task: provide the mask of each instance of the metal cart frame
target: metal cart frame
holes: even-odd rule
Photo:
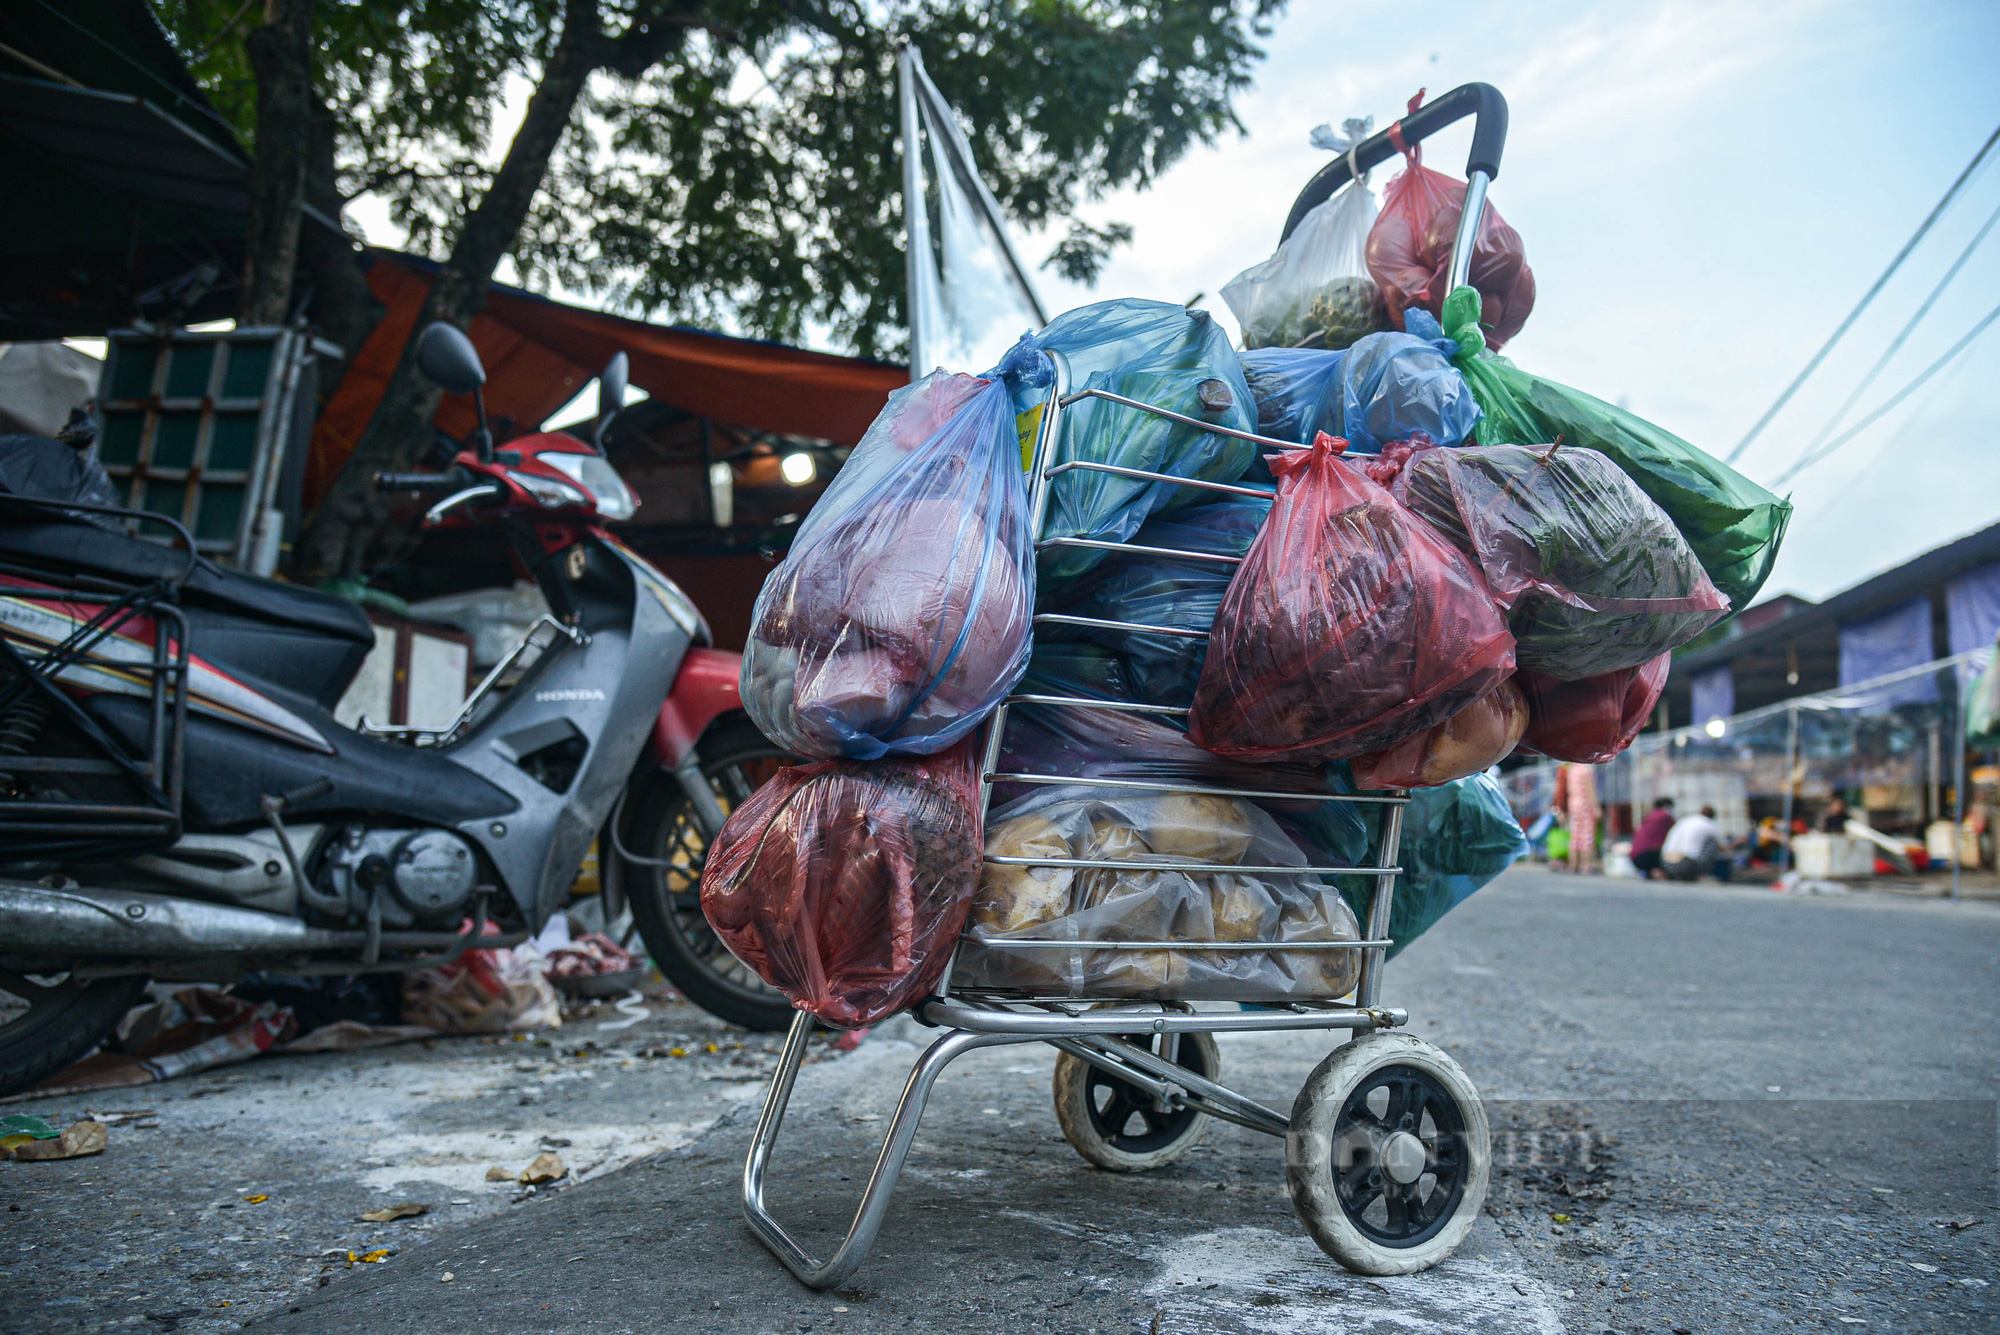
[[[1406,795],[1310,793],[998,771],[1009,710],[1015,705],[1186,713],[1169,707],[1037,694],[1015,694],[998,705],[984,732],[979,815],[983,824],[994,783],[1078,784],[1114,790],[1338,802],[1373,808],[1379,817],[1375,864],[1368,866],[1245,867],[1209,864],[1219,871],[1368,876],[1376,880],[1360,940],[1304,942],[1082,942],[1094,950],[1350,950],[1362,952],[1353,1003],[1297,1003],[1271,1011],[1198,1012],[1185,1002],[1022,1001],[952,992],[952,968],[916,1013],[921,1022],[943,1030],[912,1069],[847,1235],[829,1258],[814,1257],[773,1216],[764,1202],[765,1179],[815,1021],[803,1011],[791,1025],[749,1149],[742,1182],[745,1217],[755,1234],[802,1283],[819,1290],[837,1287],[864,1263],[882,1222],[933,1087],[949,1063],[974,1049],[1043,1041],[1152,1097],[1161,1108],[1190,1109],[1277,1137],[1292,1135],[1292,1119],[1174,1061],[1177,1034],[1347,1029],[1355,1039],[1406,1024],[1405,1010],[1379,1005]],[[1506,127],[1506,103],[1490,85],[1464,85],[1366,141],[1321,171],[1301,195],[1284,230],[1287,237],[1307,213],[1362,171],[1469,113],[1477,116],[1466,198],[1449,271],[1453,288],[1466,280],[1488,182],[1496,173]],[[1298,448],[1296,443],[1220,427],[1099,389],[1070,390],[1068,365],[1053,352],[1054,381],[1042,415],[1030,470],[1029,500],[1036,550],[1067,545],[1237,564],[1239,558],[1071,537],[1041,537],[1052,482],[1067,472],[1085,470],[1233,495],[1268,496],[1264,490],[1085,461],[1055,462],[1063,411],[1083,398],[1098,398],[1211,432],[1274,448]],[[1188,870],[1188,863],[986,856],[989,863],[1077,868]],[[1083,625],[1142,633],[1206,638],[1205,632],[1038,612],[1033,623]],[[986,940],[988,948],[1072,947],[1080,943]],[[1146,1034],[1165,1036],[1160,1054],[1126,1040]]]

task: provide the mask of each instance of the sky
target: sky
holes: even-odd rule
[[[1727,454],[1858,300],[2000,121],[2000,4],[1763,0],[1759,3],[1419,3],[1393,9],[1338,0],[1293,0],[1238,111],[1246,132],[1187,155],[1145,192],[1122,191],[1084,207],[1085,219],[1132,223],[1136,236],[1089,289],[1040,274],[1044,303],[1053,311],[1120,295],[1201,301],[1235,332],[1217,289],[1273,249],[1293,197],[1328,156],[1308,144],[1311,126],[1366,114],[1386,126],[1420,86],[1437,96],[1466,81],[1491,82],[1510,100],[1511,133],[1490,201],[1523,236],[1539,289],[1534,315],[1506,351],[1521,366],[1626,406],[1719,456]],[[1999,323],[1953,365],[1853,442],[1787,484],[1797,514],[1765,596],[1786,591],[1817,599],[2000,518],[2000,414],[1990,401],[2000,364]],[[1751,478],[1770,484],[1810,442],[2000,203],[2000,149],[1843,342],[1738,463]],[[1979,248],[1847,419],[1851,424],[1905,384],[2000,302],[2000,234]],[[1426,144],[1425,165],[1461,175],[1470,136],[1469,119]],[[376,241],[394,240],[365,201],[355,213]],[[1048,252],[1049,237],[1022,237],[1029,262]],[[1394,172],[1388,163],[1372,175],[1378,191]]]

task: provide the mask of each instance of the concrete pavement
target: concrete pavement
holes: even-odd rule
[[[1153,1175],[1123,1176],[1092,1170],[1061,1140],[1048,1105],[1052,1054],[1032,1046],[975,1052],[946,1074],[871,1262],[841,1294],[813,1294],[792,1282],[740,1223],[735,1189],[754,1108],[753,1073],[770,1044],[682,1060],[571,1059],[603,1074],[549,1083],[526,1131],[670,1124],[652,1158],[518,1203],[502,1188],[462,1224],[453,1213],[376,1230],[406,1241],[382,1264],[291,1277],[177,1319],[181,1330],[355,1331],[877,1331],[905,1329],[1202,1332],[1972,1330],[1997,1326],[1994,1093],[2000,1086],[2000,908],[1865,895],[1834,899],[1552,876],[1520,869],[1481,892],[1389,968],[1387,999],[1412,1010],[1412,1030],[1452,1051],[1488,1097],[1500,1163],[1486,1218],[1454,1261],[1429,1274],[1379,1282],[1344,1273],[1303,1238],[1284,1196],[1279,1142],[1218,1123],[1190,1157]],[[0,1169],[0,1198],[17,1202],[0,1255],[33,1300],[0,1313],[0,1330],[160,1329],[150,1297],[109,1302],[76,1289],[170,1270],[165,1236],[133,1231],[90,1193],[59,1190],[55,1168],[102,1186],[132,1172],[117,1143],[102,1160]],[[848,1056],[807,1067],[771,1174],[773,1206],[823,1248],[844,1224],[923,1030],[898,1021]],[[1271,1105],[1285,1108],[1326,1043],[1303,1035],[1224,1037],[1224,1078]],[[442,1087],[410,1115],[456,1133],[492,1123],[520,1097]],[[370,1199],[447,1184],[423,1175],[416,1142],[400,1142],[369,1168]],[[209,1133],[220,1148],[258,1155],[273,1132],[241,1115]],[[237,1229],[243,1246],[277,1247],[232,1209],[186,1230]],[[653,1019],[694,1036],[699,1022],[679,1014]],[[21,1244],[70,1258],[48,1271]],[[363,1056],[312,1060],[369,1071]]]

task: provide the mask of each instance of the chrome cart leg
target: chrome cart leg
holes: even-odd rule
[[[803,1011],[792,1024],[749,1152],[743,1176],[744,1217],[758,1237],[801,1282],[820,1291],[838,1286],[865,1261],[885,1214],[932,1087],[941,1071],[960,1055],[975,1048],[1034,1040],[1014,1036],[953,1031],[933,1042],[912,1070],[847,1236],[829,1260],[821,1262],[803,1249],[767,1210],[763,1198],[765,1173],[806,1049],[813,1022]]]

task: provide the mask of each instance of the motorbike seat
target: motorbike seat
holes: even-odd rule
[[[375,627],[358,605],[333,595],[227,569],[201,559],[183,586],[181,604],[189,622],[191,651],[214,666],[302,695],[329,711],[337,704],[375,644]],[[17,513],[0,518],[0,560],[14,566],[88,574],[122,583],[142,584],[171,576],[185,567],[185,553],[81,521],[23,518]]]

